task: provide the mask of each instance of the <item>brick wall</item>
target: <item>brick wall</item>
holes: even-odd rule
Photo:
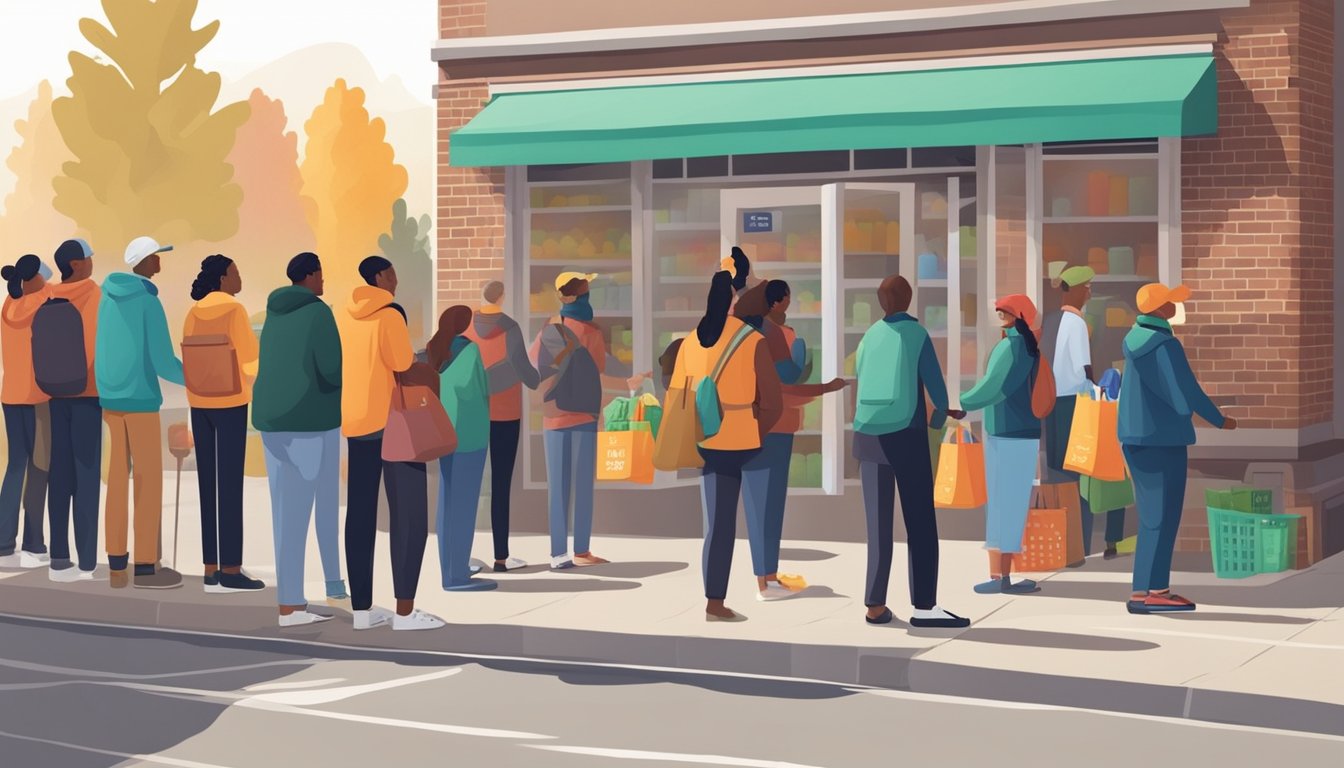
[[[1220,117],[1217,137],[1184,141],[1182,278],[1194,291],[1188,326],[1181,331],[1197,373],[1213,397],[1241,422],[1241,427],[1294,429],[1332,420],[1333,280],[1333,163],[1332,124],[1333,8],[1330,0],[1253,0],[1248,9],[1224,15],[1224,32],[1216,49]]]
[[[439,23],[441,39],[482,36],[486,33],[486,21],[487,3],[482,0],[439,0]]]

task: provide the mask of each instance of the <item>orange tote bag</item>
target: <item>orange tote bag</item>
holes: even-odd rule
[[[944,442],[941,446],[935,482],[935,505],[940,508],[951,509],[971,509],[983,506],[987,500],[984,451],[982,444],[975,439],[968,427],[959,426],[949,431],[950,441]]]
[[[1123,481],[1126,477],[1125,463],[1118,436],[1118,404],[1102,395],[1102,399],[1094,399],[1090,394],[1079,394],[1077,398],[1066,455],[1063,464],[1065,469],[1103,481]]]

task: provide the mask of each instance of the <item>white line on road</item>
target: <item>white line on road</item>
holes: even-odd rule
[[[240,700],[239,706],[245,706],[254,701],[297,706],[310,706],[333,703],[367,693],[389,690],[418,683],[442,679],[459,674],[463,670],[459,667],[415,676],[401,678],[360,685],[355,685],[314,690],[288,691],[261,694]]]
[[[131,760],[148,763],[154,765],[164,765],[176,768],[230,768],[222,765],[156,755],[134,754],[73,744],[52,740],[0,731],[0,737],[5,737],[17,740],[44,744],[56,747],[117,758],[123,760]]]
[[[144,680],[211,675],[254,670],[272,667],[315,665],[326,660],[312,659],[277,660],[241,665],[162,673],[124,673],[85,668],[51,665],[0,658],[0,666],[34,672],[67,676],[80,676],[111,680]]]
[[[323,679],[291,681],[259,684],[245,687],[241,690],[248,692],[260,692],[311,688],[345,682],[347,678],[327,678]]]
[[[1316,650],[1325,650],[1344,651],[1344,645],[1306,643],[1296,641],[1221,635],[1209,633],[1185,632],[1172,630],[1146,629],[1127,627],[1099,627],[1099,631],[1157,635],[1198,639],[1204,639],[1260,645],[1285,647]]]
[[[263,711],[382,726],[474,737],[523,740],[552,739],[556,737],[541,734],[495,729],[453,725],[328,711],[307,709],[290,705],[257,700],[253,698],[238,702],[235,706]]]
[[[746,768],[819,768],[819,767],[795,763],[715,755],[706,755],[651,751],[565,746],[535,745],[525,745],[529,748],[557,752],[589,756],[604,757],[615,759],[687,763],[692,764],[731,766]]]

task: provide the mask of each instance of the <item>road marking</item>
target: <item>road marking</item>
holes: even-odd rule
[[[345,682],[347,678],[324,678],[326,679],[291,681],[259,684],[240,689],[247,692],[259,692],[311,688]]]
[[[1344,645],[1306,643],[1296,641],[1221,635],[1210,633],[1184,632],[1180,631],[1155,629],[1144,629],[1128,627],[1101,627],[1097,630],[1111,632],[1120,632],[1201,639],[1206,639],[1249,644],[1319,650],[1325,650],[1344,651]]]
[[[539,745],[523,745],[529,748],[564,753],[629,760],[676,762],[691,764],[733,766],[744,768],[820,768],[796,763],[714,755],[706,755],[665,752],[584,747]]]
[[[334,720],[447,734],[485,738],[524,740],[553,739],[557,737],[542,734],[426,722],[311,709],[259,700],[254,697],[237,702],[236,706],[263,711]]]
[[[56,665],[51,665],[0,658],[0,666],[28,671],[66,676],[79,676],[97,678],[107,680],[145,680],[208,675],[245,671],[272,667],[314,665],[324,663],[323,659],[312,659],[278,660],[241,665],[164,673],[124,673]]]
[[[333,703],[364,694],[388,690],[419,683],[442,679],[459,674],[463,670],[459,667],[410,677],[406,677],[360,685],[355,685],[314,690],[265,693],[240,700],[239,705],[246,705],[252,701],[298,706],[310,706]]]
[[[230,768],[222,765],[156,755],[134,754],[73,744],[52,740],[0,731],[0,736],[18,740],[44,744],[77,751],[113,757],[123,760],[133,760],[158,765],[172,766],[174,768]]]

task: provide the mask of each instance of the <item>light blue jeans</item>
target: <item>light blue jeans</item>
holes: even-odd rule
[[[778,572],[784,515],[788,491],[788,475],[795,435],[770,433],[765,436],[762,450],[742,468],[742,495],[754,572],[758,578]]]
[[[1022,541],[1028,514],[1040,443],[1040,439],[1028,439],[987,436],[985,440],[985,453],[987,496],[986,521],[986,548],[1006,554],[1016,554],[1022,552]]]
[[[310,513],[316,508],[316,527],[320,554],[329,598],[346,595],[340,569],[341,557],[339,546],[339,484],[340,440],[339,429],[325,432],[284,432],[262,433],[272,509],[278,604],[288,606],[306,605],[304,593],[305,557]]]
[[[470,556],[484,471],[488,450],[483,448],[475,451],[458,452],[440,458],[438,462],[440,477],[437,502],[436,527],[443,588],[467,583],[470,579]]]
[[[596,463],[596,422],[575,427],[544,432],[548,487],[549,523],[552,557],[559,557],[571,551],[567,548],[572,510],[573,536],[573,554],[589,553],[593,519],[593,505]]]

